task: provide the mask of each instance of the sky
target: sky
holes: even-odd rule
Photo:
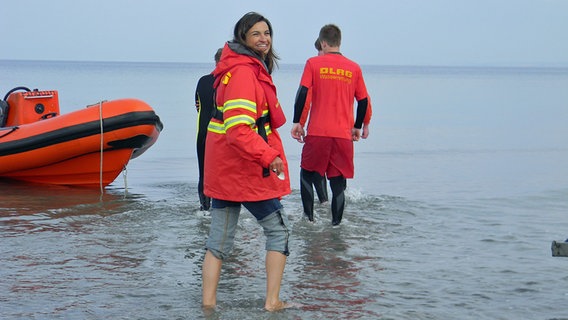
[[[280,63],[303,64],[308,57],[315,55],[313,44],[321,27],[329,22],[338,25],[342,31],[341,53],[362,65],[490,66],[553,66],[568,67],[568,0],[314,0],[272,0],[257,1],[235,0],[96,0],[2,0],[0,24],[0,60],[48,60],[212,63],[215,50],[231,39],[234,25],[241,16],[250,11],[259,12],[269,19],[274,29],[273,46],[280,58]]]

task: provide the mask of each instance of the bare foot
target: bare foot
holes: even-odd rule
[[[202,305],[202,310],[204,315],[208,318],[215,314],[216,310],[216,306],[214,305]]]
[[[214,310],[216,307],[216,305],[207,305],[203,304],[202,307],[203,310]]]
[[[291,303],[282,301],[278,301],[277,303],[269,305],[267,304],[265,305],[265,309],[268,311],[272,312],[281,310],[289,308],[300,308],[302,305],[298,303]]]

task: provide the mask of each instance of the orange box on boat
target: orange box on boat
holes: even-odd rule
[[[37,91],[17,92],[10,94],[7,100],[8,103],[11,107],[8,113],[6,124],[6,126],[16,126],[24,124],[31,123],[59,115],[60,111],[59,105],[58,92],[54,90],[47,91]]]

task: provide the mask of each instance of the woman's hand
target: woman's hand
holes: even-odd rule
[[[278,156],[270,163],[269,168],[269,170],[276,173],[276,175],[280,175],[280,173],[284,171],[284,165],[282,159]]]

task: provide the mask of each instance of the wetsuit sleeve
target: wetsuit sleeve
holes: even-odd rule
[[[372,104],[369,98],[368,97],[368,102],[367,109],[363,122],[363,123],[365,126],[369,125],[372,115]]]
[[[363,99],[358,101],[357,110],[356,120],[354,126],[355,128],[360,129],[362,128],[363,122],[364,121],[366,112],[367,112],[368,101],[367,97]]]
[[[294,106],[294,112],[293,123],[299,123],[302,115],[303,109],[305,105],[308,89],[308,88],[304,86],[300,86],[297,92],[296,98]]]
[[[200,101],[198,92],[199,84],[198,84],[195,91],[195,106],[197,111],[199,112],[200,106]]]
[[[302,127],[304,126],[307,120],[309,112],[311,107],[312,95],[312,90],[308,89],[306,100],[299,122]]]

